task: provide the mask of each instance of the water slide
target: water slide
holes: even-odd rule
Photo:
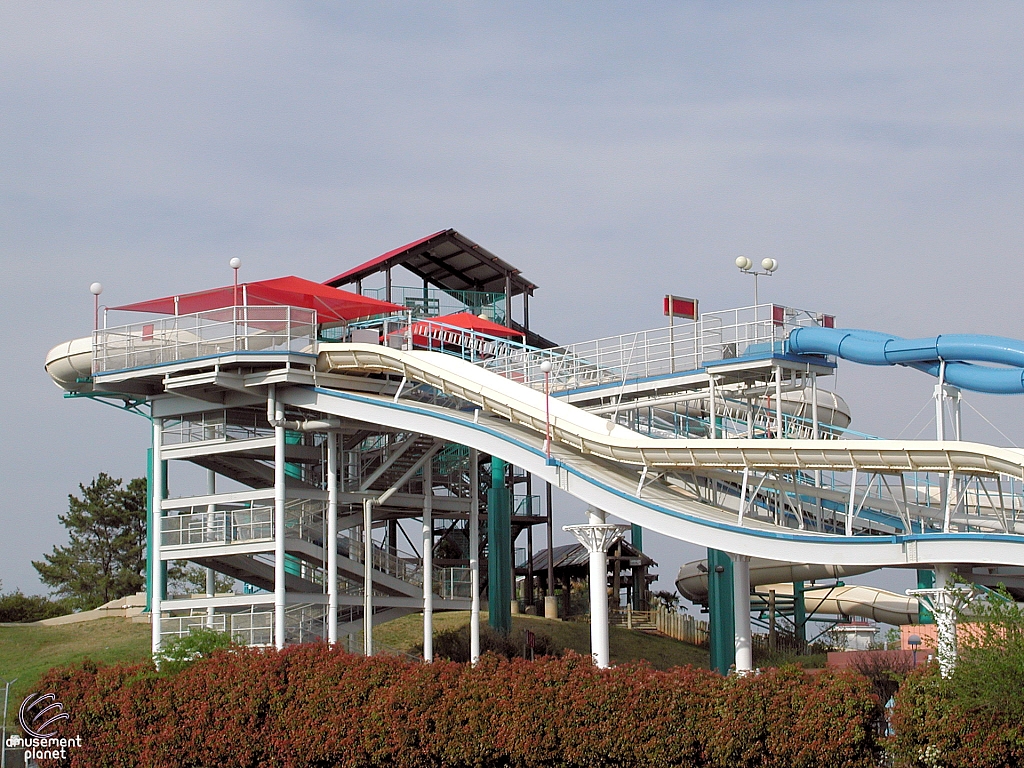
[[[545,394],[454,356],[428,351],[406,351],[375,344],[321,343],[316,374],[282,369],[279,397],[289,405],[429,435],[477,448],[524,468],[586,502],[627,521],[674,538],[733,553],[793,562],[876,567],[940,563],[1024,565],[1024,532],[1016,521],[1004,533],[996,524],[967,533],[841,536],[798,530],[757,518],[738,521],[735,512],[688,497],[668,484],[647,482],[663,471],[730,472],[862,471],[883,473],[922,472],[998,474],[1024,481],[1024,451],[964,442],[902,441],[663,439],[643,435],[555,398],[549,399],[552,445],[550,461],[544,452]],[[329,374],[387,373],[425,384],[475,405],[480,411],[460,411],[402,398],[347,391],[344,379]],[[90,370],[91,340],[87,338],[61,344],[48,354],[46,368],[58,385],[67,390],[83,389],[83,374]],[[95,376],[95,387],[104,389],[104,375]]]
[[[918,599],[876,588],[857,585],[839,586],[808,586],[805,591],[805,609],[807,616],[856,616],[893,625],[916,624],[919,620]],[[822,579],[837,579],[869,572],[872,568],[847,566],[796,564],[756,558],[750,561],[750,583],[762,597],[772,588],[779,597],[793,597],[793,581],[812,581]],[[676,582],[676,587],[684,597],[694,603],[706,605],[708,600],[708,576],[706,559],[687,563],[681,567]]]
[[[948,334],[918,339],[908,339],[872,331],[815,327],[801,327],[789,335],[789,352],[796,354],[816,354],[831,355],[866,365],[904,365],[939,377],[941,364],[945,363],[943,376],[946,383],[965,390],[993,394],[1024,394],[1024,342],[1007,338],[983,335]]]
[[[1024,563],[1024,531],[1009,533],[988,532],[842,536],[795,530],[763,520],[737,521],[735,513],[683,495],[666,484],[644,484],[649,472],[662,470],[795,471],[831,470],[894,473],[913,471],[1000,474],[1024,479],[1024,452],[973,443],[921,441],[754,440],[662,439],[643,436],[611,421],[552,398],[550,402],[552,456],[549,462],[544,452],[545,394],[457,358],[435,352],[398,350],[379,345],[321,343],[317,369],[324,374],[388,373],[426,384],[475,405],[479,411],[458,411],[398,397],[384,397],[332,388],[329,374],[308,385],[284,388],[279,395],[289,405],[430,435],[474,447],[520,466],[577,497],[620,518],[674,538],[733,553],[794,562],[876,567],[940,562]]]

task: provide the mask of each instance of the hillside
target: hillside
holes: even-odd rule
[[[668,638],[644,634],[617,627],[610,627],[610,651],[612,663],[624,663],[643,659],[659,670],[688,664],[704,668],[709,668],[709,653],[705,650]],[[590,654],[590,628],[588,623],[553,620],[524,615],[513,616],[513,633],[521,633],[528,629],[538,634],[548,635],[558,647],[573,650],[583,655]],[[403,651],[409,651],[422,642],[422,614],[412,614],[375,628],[374,639],[381,644]],[[435,632],[461,627],[469,622],[469,612],[451,612],[435,614]],[[486,611],[481,619],[486,622]]]
[[[56,626],[45,626],[30,624],[18,626],[6,625],[0,627],[0,680],[18,680],[11,688],[11,702],[20,702],[24,696],[31,692],[43,673],[54,666],[77,662],[87,658],[106,663],[142,661],[150,657],[150,625],[132,623],[122,618],[108,618],[94,621]],[[8,722],[14,721],[9,711]]]

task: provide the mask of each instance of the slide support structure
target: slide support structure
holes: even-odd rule
[[[730,557],[733,563],[733,599],[735,638],[735,666],[737,674],[742,675],[750,673],[753,669],[752,658],[752,646],[750,612],[750,556],[732,554]]]
[[[511,515],[509,493],[506,483],[506,461],[491,456],[491,487],[488,493],[488,593],[489,623],[492,628],[507,636],[511,630],[511,574],[512,570],[511,555]]]
[[[727,554],[718,550],[708,549],[709,623],[710,634],[711,668],[723,675],[728,674],[735,661],[735,630],[733,604],[734,591],[733,582],[733,563]],[[743,608],[749,610],[749,604]]]

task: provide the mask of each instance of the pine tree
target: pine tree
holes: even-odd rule
[[[69,599],[74,606],[83,610],[94,608],[110,600],[133,594],[145,585],[147,484],[145,478],[135,478],[122,488],[122,481],[101,473],[87,486],[80,484],[81,498],[69,494],[69,512],[58,519],[69,532],[70,543],[63,547],[57,546],[40,561],[32,561],[42,581],[58,595]]]

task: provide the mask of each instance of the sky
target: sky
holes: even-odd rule
[[[751,304],[753,283],[733,266],[736,255],[778,259],[779,271],[760,285],[762,300],[836,314],[839,325],[913,336],[968,332],[1023,337],[1021,204],[1024,199],[1024,5],[1010,3],[641,2],[637,3],[411,3],[225,2],[42,4],[10,0],[0,5],[0,300],[6,334],[0,446],[0,580],[5,590],[44,591],[30,563],[65,538],[56,516],[67,510],[67,495],[102,471],[126,479],[144,474],[148,422],[93,402],[64,400],[42,369],[47,349],[92,330],[92,281],[104,284],[103,304],[113,305],[229,283],[229,259],[239,256],[246,281],[293,274],[319,281],[423,235],[451,226],[514,265],[540,287],[531,303],[531,326],[562,344],[663,325],[659,301],[666,292],[699,298],[705,311]],[[932,380],[916,371],[842,366],[830,383],[851,405],[856,430],[888,437],[930,437]],[[1022,398],[966,394],[965,438],[1002,445],[1024,445]],[[644,544],[661,566],[658,588],[670,590],[678,564],[702,555],[693,545],[650,536]],[[556,525],[583,522],[583,507],[560,498]],[[906,576],[885,572],[865,579],[905,589]]]

